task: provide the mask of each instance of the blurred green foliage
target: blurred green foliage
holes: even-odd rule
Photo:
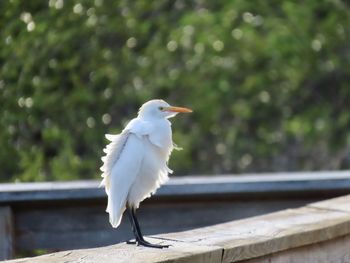
[[[235,172],[324,169],[342,169],[350,167],[349,147],[350,139],[350,2],[340,0],[280,1],[208,1],[204,0],[190,1],[105,1],[101,0],[67,1],[60,0],[38,1],[0,1],[0,113],[0,164],[1,181],[30,181],[98,178],[100,159],[105,142],[103,133],[119,132],[128,120],[135,116],[138,108],[143,102],[153,98],[162,98],[175,105],[192,107],[195,111],[192,115],[180,116],[173,120],[174,141],[185,150],[173,154],[170,165],[179,174],[209,174]]]

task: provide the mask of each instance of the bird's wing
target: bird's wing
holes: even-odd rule
[[[108,198],[108,203],[106,211],[110,214],[110,222],[113,227],[117,227],[120,223],[122,215],[125,209],[128,193],[138,174],[145,154],[143,138],[148,127],[143,123],[133,119],[120,135],[106,135],[106,138],[111,141],[103,151],[107,154],[102,158],[103,164],[101,168],[103,180],[100,185],[104,185]]]
[[[122,150],[126,143],[128,136],[129,135],[127,131],[123,132],[120,134],[115,135],[107,134],[105,136],[110,142],[102,151],[106,154],[100,159],[103,161],[103,165],[100,168],[101,172],[102,170],[102,175],[103,179],[99,187],[104,186],[108,195],[109,191],[109,182],[110,176],[113,166],[118,159]]]
[[[122,132],[122,133],[114,135],[112,134],[106,134],[105,137],[111,142],[102,150],[106,155],[101,158],[103,164],[100,169],[103,172],[101,176],[105,179],[101,182],[100,186],[106,186],[106,191],[108,191],[108,182],[107,178],[111,173],[113,167],[119,158],[125,145],[128,138],[131,133],[135,135],[140,138],[144,135],[146,135],[150,133],[152,129],[152,125],[148,122],[143,121],[139,119],[135,118],[136,119],[131,120]]]
[[[154,129],[154,127],[152,123],[148,121],[142,120],[138,118],[134,118],[136,119],[131,120],[125,128],[124,130],[126,130],[132,133],[141,138],[141,137],[145,135],[149,135]]]

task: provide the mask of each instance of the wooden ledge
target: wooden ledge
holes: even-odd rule
[[[153,242],[171,244],[170,248],[160,250],[134,246],[123,243],[106,247],[59,252],[38,257],[13,260],[7,262],[29,262],[33,263],[50,262],[97,262],[101,263],[108,262],[236,262],[294,262],[290,259],[308,256],[303,262],[345,262],[340,259],[350,258],[350,253],[348,248],[350,244],[350,195],[341,197],[311,204],[302,208],[286,210],[261,216],[249,218],[183,232],[165,234],[147,238]],[[338,257],[336,260],[328,257]],[[288,260],[280,261],[284,257]],[[275,261],[276,257],[280,260]]]

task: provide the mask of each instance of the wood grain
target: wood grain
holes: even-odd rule
[[[329,200],[317,202],[309,205],[309,207],[317,208],[321,209],[334,210],[346,212],[349,212],[350,214],[350,204],[348,196],[344,196],[340,197]]]
[[[170,248],[162,250],[142,247],[140,247],[133,245],[122,244],[94,249],[75,250],[60,252],[32,258],[13,260],[8,262],[25,263],[69,262],[90,263],[139,263],[162,262],[170,262],[183,263],[187,262],[196,263],[217,263],[221,262],[222,249],[218,247],[199,246],[178,242],[166,241],[167,244],[172,244]],[[146,239],[152,242],[160,244],[165,242],[155,239]]]
[[[314,244],[280,252],[270,255],[249,260],[240,261],[240,263],[294,263],[307,262],[311,263],[315,262],[320,263],[350,263],[350,235],[348,235],[327,241]]]
[[[12,258],[13,254],[13,230],[12,213],[10,208],[8,207],[0,207],[0,260],[4,260],[7,259]]]
[[[350,195],[341,198],[337,198],[327,201],[327,207],[315,207],[311,205],[300,208],[286,210],[269,214],[192,230],[161,235],[149,239],[154,243],[165,243],[172,246],[168,249],[159,250],[128,245],[124,243],[107,247],[61,252],[34,258],[15,260],[10,262],[31,262],[35,263],[48,262],[79,262],[83,263],[92,262],[190,262],[226,262],[265,263],[269,262],[278,263],[284,262],[288,263],[297,262],[309,263],[320,262],[350,262],[350,212],[332,208],[342,207],[350,201]]]
[[[286,210],[266,215],[231,222],[185,232],[175,233],[171,236],[173,239],[198,245],[215,246],[224,247],[223,262],[234,262],[250,258],[259,257],[267,254],[323,241],[335,238],[341,235],[345,235],[350,233],[350,216],[348,213],[304,207],[304,208]]]

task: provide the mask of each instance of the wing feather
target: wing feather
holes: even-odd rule
[[[162,149],[155,145],[150,141],[148,137],[144,137],[143,142],[145,152],[147,152],[144,157],[142,162],[141,167],[142,172],[138,176],[131,188],[128,197],[129,202],[131,203],[133,207],[138,208],[140,202],[154,194],[157,189],[164,183],[168,180],[168,174],[169,170],[171,171],[167,166],[167,156],[163,155]]]
[[[101,184],[105,185],[106,192],[108,196],[108,203],[106,211],[109,213],[110,222],[113,227],[118,227],[121,221],[122,215],[125,209],[128,195],[132,184],[134,183],[135,179],[139,172],[144,154],[142,140],[134,134],[129,132],[121,133],[117,140],[110,143],[111,146],[107,152],[104,164],[101,168],[104,178]]]
[[[120,135],[119,134],[115,135],[111,134],[105,134],[106,139],[107,139],[112,142],[113,141],[117,140],[117,139]]]
[[[129,133],[128,131],[124,131],[120,134],[116,135],[108,135],[106,133],[106,138],[107,138],[112,141],[102,150],[107,154],[100,159],[103,161],[103,165],[99,168],[103,173],[102,172],[102,177],[104,178],[110,174],[113,167],[113,166],[120,156],[121,153],[126,143]],[[101,183],[100,187],[101,186],[103,185],[108,186],[106,185]]]

